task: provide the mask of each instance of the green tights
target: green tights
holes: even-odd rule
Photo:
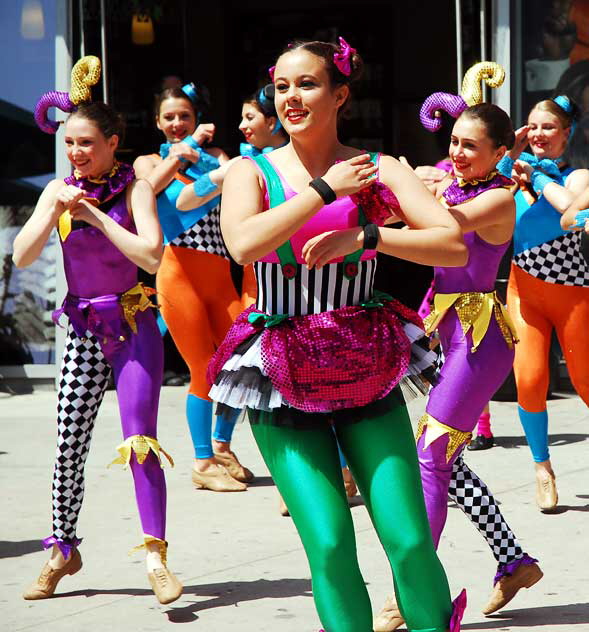
[[[399,404],[383,415],[352,423],[334,425],[338,441],[359,488],[370,516],[393,571],[397,601],[408,627],[412,632],[446,632],[451,614],[451,602],[446,575],[434,549],[424,503],[414,438],[405,406]],[[327,422],[311,430],[272,425],[270,413],[263,413],[252,427],[253,434],[268,468],[289,510],[302,541],[310,565],[314,598],[319,617],[326,632],[372,632],[372,611],[368,594],[358,563],[353,523],[344,488],[335,436]]]

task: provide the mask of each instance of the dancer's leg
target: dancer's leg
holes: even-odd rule
[[[76,538],[76,527],[84,495],[84,466],[89,450],[91,437],[97,412],[104,395],[111,369],[104,357],[97,340],[92,336],[83,339],[77,337],[70,326],[66,337],[60,373],[57,410],[57,424],[58,434],[56,456],[53,478],[53,536],[57,541],[74,542]]]
[[[268,422],[269,413],[262,413],[261,422],[252,425],[253,434],[273,478],[288,507],[305,549],[311,570],[314,598],[318,613],[326,632],[371,632],[372,618],[369,597],[358,564],[353,524],[344,490],[335,437],[328,424],[311,430],[275,426]]]
[[[127,441],[131,437],[146,437],[157,441],[157,420],[160,392],[163,370],[163,345],[154,314],[150,311],[136,313],[136,320],[138,331],[123,342],[110,343],[104,346],[104,353],[112,365],[120,410],[123,438]],[[166,487],[164,475],[158,455],[150,448],[144,461],[140,463],[135,450],[131,452],[130,465],[134,480],[136,499],[144,534],[165,542],[166,508]]]
[[[453,464],[474,428],[481,412],[491,397],[504,380],[512,366],[514,352],[507,345],[497,323],[493,317],[483,340],[476,351],[472,352],[472,339],[470,333],[465,336],[455,311],[451,311],[446,314],[439,328],[445,359],[438,382],[431,391],[426,409],[427,413],[420,422],[417,439],[417,449],[427,510],[435,546],[437,547],[447,516],[447,499]]]
[[[470,468],[460,456],[454,464],[449,491],[449,496],[468,517],[488,543],[498,564],[507,564],[523,557],[524,553],[518,541],[503,516],[492,494],[485,484]]]
[[[421,630],[445,632],[448,628],[452,607],[446,575],[434,549],[424,503],[412,429],[404,404],[400,403],[387,413],[355,423],[336,424],[337,436],[393,570],[397,599],[409,629],[416,632]]]

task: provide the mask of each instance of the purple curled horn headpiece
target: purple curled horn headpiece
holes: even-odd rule
[[[460,96],[441,92],[437,92],[429,96],[424,102],[420,110],[420,120],[423,126],[430,131],[434,132],[439,130],[442,124],[439,111],[444,110],[454,118],[458,118],[462,112],[471,106],[482,102],[482,92],[481,85],[483,81],[493,88],[500,86],[503,82],[505,77],[505,69],[495,62],[483,61],[472,66],[467,72],[464,77]]]
[[[85,56],[78,61],[72,69],[71,76],[71,87],[69,93],[56,91],[44,93],[37,103],[34,112],[34,118],[40,129],[46,133],[55,134],[60,124],[48,118],[47,112],[50,107],[56,107],[65,112],[70,113],[76,110],[78,104],[91,100],[90,86],[94,85],[99,81],[101,69],[100,60],[94,56]]]

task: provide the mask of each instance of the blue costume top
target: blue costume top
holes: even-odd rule
[[[514,246],[513,261],[515,265],[534,277],[546,282],[564,285],[589,287],[589,268],[580,253],[580,233],[563,230],[560,225],[561,215],[542,194],[533,204],[529,204],[520,190],[515,194],[516,208],[516,222],[513,240]],[[562,181],[575,169],[569,167],[561,172]]]
[[[202,218],[220,204],[220,195],[216,196],[204,204],[189,211],[181,211],[176,208],[177,199],[184,186],[207,176],[210,171],[219,167],[219,159],[201,150],[199,159],[197,163],[191,164],[183,171],[177,172],[170,183],[157,197],[157,210],[164,237],[164,243],[167,245],[177,237],[192,227]]]
[[[569,233],[561,228],[560,224],[561,214],[553,208],[544,195],[540,195],[537,201],[531,205],[526,200],[522,192],[518,191],[515,196],[516,206],[516,223],[514,233],[514,256],[524,251],[550,241]],[[574,169],[570,167],[560,172],[564,180]]]

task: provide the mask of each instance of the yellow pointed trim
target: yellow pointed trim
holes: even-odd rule
[[[167,541],[162,540],[153,536],[144,533],[144,543],[140,545],[133,547],[129,552],[129,556],[143,549],[147,549],[147,545],[154,543],[158,544],[159,548],[160,556],[164,565],[168,564],[167,563],[167,551],[168,545]]]
[[[154,294],[155,290],[146,287],[141,283],[138,284],[126,292],[121,296],[120,301],[125,319],[129,325],[133,333],[137,334],[137,328],[135,316],[138,311],[144,311],[150,308],[157,307],[149,300],[148,296]]]
[[[464,335],[472,328],[473,347],[470,351],[475,352],[483,339],[488,329],[492,315],[494,314],[503,337],[510,349],[518,342],[515,327],[506,309],[495,292],[484,293],[480,292],[436,294],[432,311],[424,320],[425,331],[429,334],[435,330],[448,310],[453,306],[457,313]]]
[[[160,452],[164,454],[173,468],[174,464],[172,457],[161,447],[156,439],[143,435],[132,435],[116,448],[120,455],[107,466],[109,467],[115,464],[121,464],[126,469],[130,462],[131,456],[134,450],[138,463],[143,465],[151,449],[157,457],[161,467],[163,468],[163,463],[160,456]]]
[[[434,441],[447,434],[449,438],[446,450],[446,459],[448,463],[460,447],[466,443],[469,443],[472,437],[472,433],[461,431],[438,421],[426,412],[420,419],[416,434],[416,442],[425,433],[425,437],[423,450],[430,446]]]
[[[72,228],[72,217],[69,210],[65,210],[60,216],[58,220],[58,232],[63,243],[71,232]]]

